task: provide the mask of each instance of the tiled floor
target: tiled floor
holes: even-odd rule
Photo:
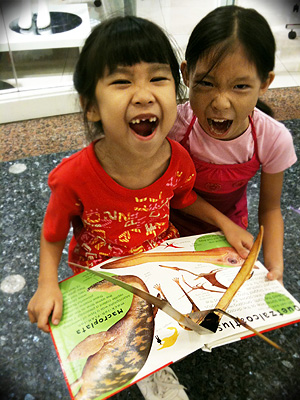
[[[2,254],[1,264],[0,319],[0,400],[67,400],[69,395],[50,336],[39,331],[35,325],[30,324],[26,310],[28,302],[36,289],[38,270],[39,237],[42,220],[49,196],[47,181],[48,173],[66,156],[73,152],[69,151],[40,155],[30,156],[28,148],[26,157],[1,163],[0,175],[2,190],[0,206],[2,228],[1,232]],[[215,349],[210,353],[196,352],[172,366],[182,384],[186,386],[190,400],[298,400],[300,395],[300,352],[300,325],[296,324],[278,329],[266,335],[283,347],[287,352],[281,353],[257,338],[252,338]],[[285,287],[299,300],[300,286],[299,253],[300,191],[299,180],[300,168],[299,163],[286,171],[282,199],[282,207],[285,224]],[[259,180],[258,174],[250,183],[248,191],[250,230],[253,234],[257,233],[257,215]],[[300,119],[294,119],[283,122],[292,132],[298,158],[300,155]],[[138,400],[143,398],[135,385],[113,397],[117,400]],[[65,249],[59,271],[59,280],[70,276],[70,269],[67,265],[67,251]],[[15,148],[20,142],[10,144],[12,154],[17,154]],[[39,123],[51,124],[51,118]],[[30,121],[26,127],[30,128]]]
[[[6,161],[15,160],[27,157],[60,152],[82,148],[85,142],[84,128],[81,113],[71,114],[10,123],[0,126],[0,161]],[[270,89],[262,98],[266,103],[272,107],[277,120],[300,119],[300,109],[299,105],[300,99],[300,87],[289,87],[291,88]]]
[[[35,325],[30,325],[26,310],[28,302],[35,290],[38,271],[39,236],[41,224],[49,195],[47,184],[47,175],[62,159],[84,145],[84,132],[80,114],[65,115],[6,124],[0,127],[1,173],[0,177],[1,191],[0,207],[2,228],[0,233],[2,246],[2,256],[0,272],[0,284],[6,278],[13,276],[12,285],[1,286],[0,295],[0,400],[66,400],[70,397],[49,335],[40,332]],[[279,353],[256,337],[216,349],[211,354],[197,352],[172,366],[181,381],[186,386],[190,400],[296,400],[300,398],[300,325],[296,324],[268,333],[269,337],[286,349],[286,353]],[[300,157],[300,91],[298,77],[300,52],[290,56],[289,46],[299,45],[299,38],[294,42],[285,40],[282,36],[283,44],[276,57],[282,68],[282,87],[270,89],[264,98],[274,109],[276,118],[283,121],[292,133],[298,158]],[[299,238],[300,207],[299,163],[286,171],[282,202],[282,207],[285,223],[285,287],[300,300]],[[216,2],[201,0],[188,0],[184,2],[179,0],[137,0],[137,9],[144,7],[145,16],[159,20],[166,29],[175,34],[177,42],[184,45],[191,25],[195,24],[206,7],[213,7]],[[248,192],[250,223],[249,229],[254,235],[257,231],[257,215],[259,180],[258,174],[250,183]],[[289,22],[280,21],[276,9],[277,1],[246,1],[259,7],[272,3],[273,7],[267,8],[275,18],[281,36],[287,33],[282,24]],[[143,399],[138,389],[134,386],[113,397],[117,400],[136,400]],[[67,251],[65,249],[58,278],[62,279],[70,275],[70,271],[66,264]],[[292,79],[293,85],[284,80],[285,76]],[[13,173],[16,167],[20,168],[17,173]],[[282,0],[281,4],[291,3]],[[279,14],[284,18],[284,11]]]

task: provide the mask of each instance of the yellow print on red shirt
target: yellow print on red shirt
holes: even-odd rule
[[[100,209],[85,211],[82,219],[85,230],[82,234],[83,243],[93,248],[99,252],[109,245],[110,241],[106,238],[111,238],[113,244],[113,241],[117,247],[119,241],[119,245],[127,247],[129,243],[137,241],[137,235],[143,235],[145,240],[147,236],[147,242],[154,240],[163,232],[168,229],[169,223],[169,205],[171,197],[167,196],[162,189],[157,195],[138,197],[134,197],[131,208],[132,211],[126,211],[131,209],[124,206],[125,209],[108,209],[102,210]]]

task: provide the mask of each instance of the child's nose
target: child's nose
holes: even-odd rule
[[[155,99],[154,100],[154,96],[150,89],[145,85],[139,85],[141,86],[137,87],[133,95],[132,101],[134,104],[138,104],[145,105],[153,103]]]
[[[226,93],[222,92],[220,92],[216,94],[212,101],[212,107],[216,110],[220,111],[225,110],[230,108],[231,104],[230,100]]]

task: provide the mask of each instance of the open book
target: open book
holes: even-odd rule
[[[64,303],[63,318],[58,326],[50,325],[52,337],[72,399],[81,400],[98,400],[107,398],[161,368],[174,362],[199,349],[210,351],[215,347],[254,335],[234,320],[223,315],[216,332],[200,335],[193,331],[186,330],[161,310],[157,310],[140,298],[86,271],[60,282]],[[113,275],[156,296],[165,297],[171,305],[183,314],[189,314],[192,310],[191,299],[199,310],[213,309],[228,287],[244,262],[231,247],[221,233],[212,233],[169,240],[147,253],[162,252],[161,259],[156,256],[153,261],[134,266],[124,267],[120,263],[115,269],[111,259],[93,268]],[[266,277],[267,269],[257,260],[251,276],[243,285],[233,299],[227,311],[234,316],[242,319],[252,327],[263,332],[300,321],[300,304],[278,281],[268,281]],[[181,256],[179,261],[168,261],[168,254],[196,251],[198,255],[196,259],[186,261]],[[269,345],[262,341],[262,346]]]

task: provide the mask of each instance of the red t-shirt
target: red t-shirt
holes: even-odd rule
[[[171,146],[171,153],[170,163],[164,175],[148,187],[137,190],[131,190],[120,185],[116,182],[104,171],[95,154],[94,149],[95,142],[82,150],[65,159],[50,173],[48,182],[51,189],[51,194],[45,217],[43,233],[46,240],[52,242],[60,241],[67,237],[71,223],[73,227],[73,236],[69,249],[69,260],[84,265],[92,266],[110,257],[127,255],[151,249],[166,240],[178,236],[178,232],[169,221],[169,215],[170,203],[173,208],[183,208],[193,204],[196,199],[196,193],[192,190],[195,179],[195,169],[192,161],[186,150],[181,145],[169,139]]]

